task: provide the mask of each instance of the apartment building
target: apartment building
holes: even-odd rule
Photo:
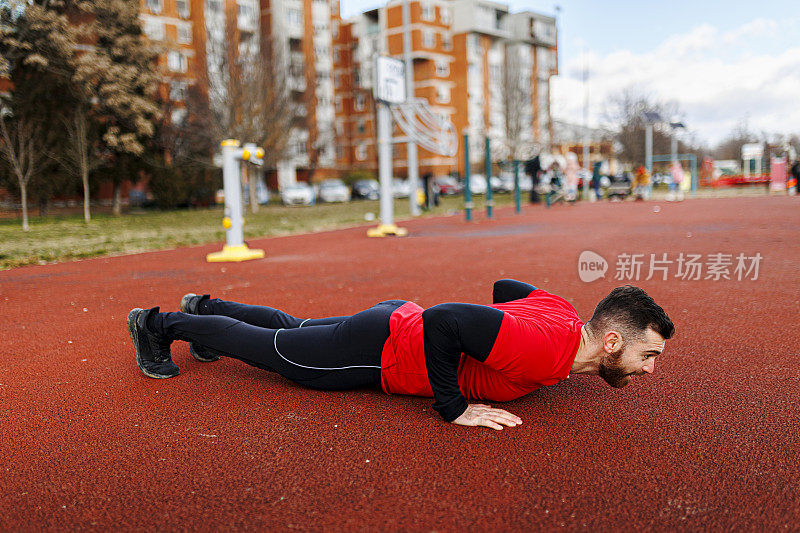
[[[333,40],[339,26],[333,26],[334,13],[338,14],[338,0],[275,0],[261,0],[262,25],[262,42],[268,42],[287,66],[289,82],[300,121],[292,131],[289,154],[278,166],[277,184],[281,186],[296,180],[320,179],[338,174],[335,168],[335,134]]]
[[[257,59],[260,47],[270,45],[285,64],[298,120],[292,131],[289,152],[268,184],[274,187],[298,180],[320,179],[356,169],[377,172],[376,112],[372,96],[374,59],[378,54],[404,58],[403,4],[408,0],[391,0],[385,5],[343,21],[338,0],[142,0],[142,25],[149,38],[166,46],[160,65],[171,98],[179,102],[190,83],[208,83],[210,91],[224,91],[225,73],[216,70],[224,41],[236,40],[239,56]],[[490,0],[409,0],[408,5],[414,97],[424,99],[435,113],[452,121],[459,134],[459,150],[453,158],[418,148],[420,175],[430,172],[437,175],[464,171],[463,133],[469,134],[472,167],[482,171],[484,137],[492,139],[493,159],[520,157],[550,147],[553,133],[550,111],[550,79],[558,70],[556,20],[534,12],[510,13],[507,5]],[[396,175],[407,176],[406,144],[394,144],[393,165]]]
[[[202,48],[205,42],[205,30],[204,26],[205,12],[203,0],[142,0],[139,15],[143,32],[148,39],[162,48],[158,61],[162,95],[167,97],[176,104],[172,111],[173,115],[172,119],[176,121],[182,118],[184,111],[181,106],[189,86],[198,82],[201,77],[199,69],[204,68],[205,58]]]
[[[161,45],[164,51],[158,59],[162,80],[171,100],[176,104],[173,119],[178,120],[182,115],[181,103],[189,85],[199,83],[211,96],[212,103],[224,101],[227,91],[226,82],[231,68],[246,68],[248,62],[266,60],[259,52],[269,50],[272,56],[283,63],[294,107],[291,111],[298,117],[292,131],[286,158],[278,163],[278,173],[268,176],[269,186],[276,187],[313,176],[318,178],[336,174],[335,163],[334,100],[332,45],[332,21],[333,5],[338,14],[338,3],[331,4],[330,0],[142,0],[140,16],[144,32],[150,40]]]
[[[484,158],[483,150],[486,134],[492,139],[494,159],[509,157],[512,144],[518,157],[550,147],[552,135],[549,98],[550,77],[558,72],[556,19],[531,12],[509,13],[508,6],[488,0],[413,0],[409,2],[410,18],[409,29],[413,70],[413,96],[425,99],[433,111],[451,120],[460,134],[469,133],[471,163],[481,170]],[[338,38],[334,40],[334,76],[336,111],[336,162],[339,169],[356,168],[377,171],[377,152],[375,142],[375,111],[372,99],[372,62],[377,54],[403,58],[404,28],[402,11],[404,0],[391,0],[384,6],[343,21],[334,9],[334,23],[339,26]],[[461,138],[456,157],[447,157],[419,148],[420,175],[430,172],[436,175],[464,171],[464,146]],[[406,146],[397,143],[393,148],[395,175],[407,175]],[[519,102],[509,109],[509,79],[517,80],[514,84]],[[514,143],[508,143],[509,133],[514,133]],[[516,128],[506,118],[511,115]]]

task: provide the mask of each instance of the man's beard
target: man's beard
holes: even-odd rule
[[[624,371],[621,363],[624,346],[623,347],[605,356],[599,366],[599,375],[610,385],[615,388],[620,388],[626,386],[631,380],[630,373]]]

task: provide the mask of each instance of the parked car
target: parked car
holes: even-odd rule
[[[469,185],[471,194],[480,195],[485,194],[487,190],[487,185],[486,178],[481,174],[473,174],[470,176]]]
[[[284,187],[280,194],[282,203],[285,205],[314,205],[316,198],[314,190],[307,182],[298,182],[297,183],[290,185]]]
[[[410,191],[408,180],[404,180],[399,178],[393,178],[392,184],[393,198],[405,198],[409,197]]]
[[[375,200],[380,197],[380,185],[378,181],[373,179],[369,179],[365,180],[358,180],[353,184],[351,197],[355,198]]]
[[[350,201],[351,195],[350,191],[341,179],[325,179],[319,185],[319,200],[325,202],[346,202]]]
[[[458,180],[450,176],[438,176],[434,178],[434,183],[439,189],[441,195],[456,195],[461,193],[463,189],[463,184]]]
[[[268,189],[264,183],[259,180],[256,184],[255,193],[256,191],[256,198],[259,205],[265,205],[269,203],[270,199],[270,194]],[[249,186],[243,184],[242,192],[243,192],[242,196],[245,204],[249,204],[250,199],[250,195]],[[224,199],[224,191],[223,193],[223,201]]]
[[[532,178],[528,175],[520,172],[519,179],[519,186],[521,192],[528,192],[532,190],[533,186],[533,182]]]
[[[624,173],[617,176],[609,176],[609,185],[606,190],[607,199],[615,199],[624,200],[627,196],[631,194],[632,179],[629,173]]]
[[[503,173],[498,177],[492,177],[492,187],[494,192],[503,193],[510,193],[514,191],[514,178],[513,174],[509,173]]]

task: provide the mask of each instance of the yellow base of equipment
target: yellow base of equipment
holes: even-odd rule
[[[230,246],[224,245],[222,251],[213,253],[207,255],[207,262],[238,262],[255,259],[260,259],[265,257],[265,253],[264,250],[258,249],[249,249],[246,245],[234,246]]]
[[[374,228],[370,229],[366,232],[368,237],[384,237],[388,235],[400,236],[400,237],[408,235],[408,230],[405,228],[400,228],[394,224],[382,224]]]

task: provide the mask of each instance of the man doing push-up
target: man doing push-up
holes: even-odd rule
[[[171,358],[170,345],[174,339],[188,341],[191,354],[199,361],[209,362],[224,357],[236,358],[254,366],[277,373],[301,385],[320,390],[339,390],[379,386],[387,393],[434,397],[434,409],[448,422],[470,426],[485,426],[496,429],[521,424],[520,418],[504,410],[466,400],[509,401],[566,378],[571,374],[597,374],[613,387],[625,387],[634,377],[654,372],[655,361],[674,332],[674,325],[661,307],[641,289],[628,285],[616,288],[599,302],[590,320],[583,324],[573,306],[562,298],[523,282],[507,279],[494,283],[492,305],[445,303],[425,309],[410,301],[387,300],[354,315],[317,319],[299,319],[271,307],[246,305],[189,293],[182,298],[179,312],[161,313],[158,307],[145,310],[136,308],[129,313],[127,326],[135,348],[137,365],[148,378],[170,378],[180,373]]]

